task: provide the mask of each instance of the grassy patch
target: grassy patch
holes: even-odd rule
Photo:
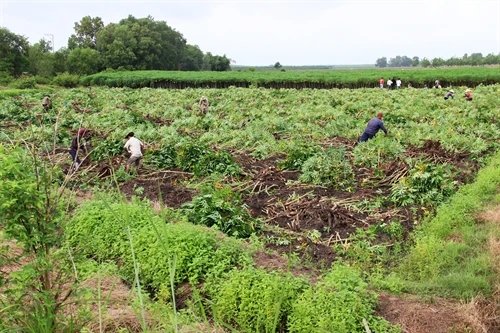
[[[493,156],[488,165],[478,173],[476,181],[472,184],[464,186],[451,198],[450,202],[438,208],[435,217],[424,222],[415,233],[415,244],[399,269],[401,276],[406,279],[408,288],[413,291],[448,296],[469,298],[480,293],[487,295],[491,293],[493,282],[497,277],[493,269],[493,259],[488,252],[488,241],[494,226],[476,221],[476,214],[497,195],[500,182],[500,154]]]

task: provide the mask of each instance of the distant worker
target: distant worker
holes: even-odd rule
[[[136,170],[139,171],[140,161],[143,157],[143,153],[144,146],[142,142],[134,137],[134,133],[130,131],[126,136],[127,141],[124,147],[130,154],[129,158],[126,165],[126,171],[128,174],[131,164],[135,164]]]
[[[87,154],[86,146],[83,140],[88,132],[88,130],[84,128],[80,128],[77,133],[76,135],[72,140],[70,147],[69,153],[72,157],[74,170],[77,171],[80,165],[81,165],[81,161],[78,156],[79,153],[82,152],[85,154]]]
[[[373,138],[377,133],[379,130],[383,130],[385,134],[385,135],[389,135],[387,130],[384,126],[382,119],[383,117],[383,113],[378,112],[377,117],[371,119],[368,123],[368,124],[359,140],[359,142],[364,142],[368,140]]]
[[[472,101],[472,94],[470,89],[468,89],[465,91],[465,95],[464,96],[467,101]]]
[[[411,82],[409,83],[408,84],[408,88],[412,88],[412,86]]]
[[[399,77],[396,81],[396,88],[399,89],[401,88],[402,84],[402,82],[400,78]]]
[[[389,89],[389,91],[392,87],[393,81],[389,78],[387,82],[387,89]]]
[[[379,80],[380,88],[384,88],[384,84],[385,82],[383,78],[382,78]]]
[[[203,96],[202,96],[199,103],[199,113],[205,115],[208,111],[209,103],[207,97]]]
[[[436,79],[435,82],[434,88],[441,88],[441,87],[440,83],[438,79]]]
[[[42,98],[42,103],[41,103],[45,111],[49,111],[47,110],[52,109],[52,105],[51,100],[49,95],[45,95],[43,99]]]
[[[454,90],[450,90],[445,94],[444,99],[446,100],[450,98],[454,99]]]

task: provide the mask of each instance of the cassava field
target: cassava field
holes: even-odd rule
[[[244,88],[175,90],[86,87],[52,91],[53,108],[45,113],[39,103],[46,91],[22,92],[0,99],[0,223],[3,245],[0,255],[0,331],[11,332],[370,332],[498,332],[500,311],[495,305],[499,295],[500,220],[498,211],[500,178],[500,84],[474,87],[470,103],[462,97],[465,87],[455,87],[456,99],[443,100],[445,89],[286,89]],[[125,173],[124,136],[131,131],[146,145],[140,172]],[[68,147],[78,128],[90,128],[91,138],[85,142],[89,152],[78,171],[72,171]],[[381,111],[390,135],[379,134],[373,140],[355,145],[367,122]],[[197,112],[201,96],[206,96],[210,104],[207,114]]]

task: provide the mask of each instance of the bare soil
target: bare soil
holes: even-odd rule
[[[412,295],[407,295],[403,298],[383,294],[379,296],[379,303],[377,315],[382,316],[391,323],[400,325],[403,333],[446,333],[453,332],[458,333],[483,332],[481,327],[471,321],[464,312],[460,311],[460,305],[441,299],[434,300],[433,304],[417,300]]]
[[[190,178],[189,174],[178,171],[167,171],[163,172],[159,172],[155,177],[149,178],[146,176],[139,176],[138,178],[130,180],[120,185],[120,191],[130,198],[133,195],[147,198],[154,202],[161,202],[165,205],[172,208],[178,208],[184,203],[191,201],[195,193],[193,190],[188,189],[180,184],[180,181]]]
[[[138,310],[133,308],[134,294],[122,281],[118,276],[108,276],[104,277],[91,279],[85,282],[82,287],[86,288],[95,296],[89,305],[94,318],[85,326],[92,332],[99,332],[101,327],[102,332],[120,332],[125,329],[129,332],[142,332],[141,319],[141,314]],[[150,314],[145,312],[146,324],[150,324]],[[98,303],[98,292],[100,288],[101,299]]]

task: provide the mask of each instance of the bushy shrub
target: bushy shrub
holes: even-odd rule
[[[365,317],[372,332],[399,332],[400,330],[381,318],[373,315],[377,301],[377,297],[375,293],[368,290],[368,286],[361,277],[359,272],[346,266],[336,265],[322,280],[305,291],[293,305],[289,318],[288,329],[292,333],[327,332],[348,333],[365,331],[362,321]]]
[[[47,78],[48,77],[38,76],[39,75],[35,76],[34,77],[36,84],[41,84],[46,85],[51,83],[51,79]]]
[[[241,270],[234,270],[227,274],[211,295],[213,302],[213,311],[214,317],[227,323],[231,326],[239,328],[242,332],[286,332],[287,319],[293,304],[301,293],[308,285],[306,281],[292,276],[293,275],[274,272],[267,272],[261,269],[248,268]]]
[[[298,179],[300,182],[311,183],[317,185],[331,186],[337,189],[351,191],[355,185],[355,176],[351,166],[345,155],[345,150],[342,148],[331,148],[323,152],[318,153],[306,160],[302,166],[302,173]]]
[[[151,222],[158,221],[158,217],[154,215],[147,202],[136,200],[130,204],[115,202],[113,198],[107,198],[104,200],[97,200],[87,201],[80,205],[77,209],[74,217],[67,227],[68,240],[72,246],[79,247],[82,253],[93,256],[100,260],[118,259],[123,254],[128,252],[129,245],[126,230],[129,226],[133,230],[142,228],[146,226]]]
[[[76,87],[79,83],[79,76],[77,75],[70,74],[67,72],[63,73],[59,73],[53,80],[52,83],[56,85],[68,88]]]
[[[129,282],[134,281],[136,264],[140,267],[139,276],[142,283],[156,290],[169,282],[170,270],[175,268],[175,283],[186,281],[197,283],[208,274],[221,274],[239,265],[245,265],[251,260],[237,240],[221,240],[214,231],[187,223],[166,223],[158,216],[154,214],[149,202],[135,199],[130,203],[121,202],[111,198],[101,200],[94,200],[86,202],[77,208],[75,215],[67,227],[66,232],[70,245],[80,251],[99,260],[118,260],[121,265],[122,273]],[[134,263],[131,248],[132,243],[136,262]]]
[[[24,77],[26,78],[22,78],[14,80],[10,82],[9,87],[13,88],[14,89],[32,89],[36,88],[36,81],[34,77]]]
[[[425,162],[420,162],[411,169],[407,177],[402,177],[397,183],[392,186],[391,190],[390,199],[398,205],[403,206],[414,204],[427,205],[436,205],[442,202],[450,196],[454,191],[455,187],[449,166],[443,165],[436,165]]]
[[[221,184],[219,188],[205,187],[198,196],[194,197],[192,201],[183,205],[184,211],[189,221],[195,224],[201,224],[223,232],[234,237],[247,237],[257,230],[258,222],[252,218],[246,205],[242,203],[238,193],[232,191],[231,187],[223,187]]]
[[[0,86],[5,86],[10,85],[8,84],[14,80],[13,78],[9,73],[4,71],[0,71]]]

